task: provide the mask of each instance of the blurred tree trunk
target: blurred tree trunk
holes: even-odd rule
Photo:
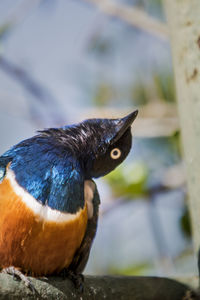
[[[184,152],[187,171],[187,175],[189,192],[189,205],[192,221],[194,244],[196,251],[200,245],[200,0],[164,0],[165,4],[170,32],[171,43],[175,74],[176,82],[177,96],[181,127]]]

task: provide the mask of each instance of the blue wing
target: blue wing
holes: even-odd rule
[[[38,139],[36,140],[32,139],[21,143],[7,151],[4,155],[0,157],[0,168],[5,172],[7,164],[11,162],[10,168],[15,174],[17,182],[37,200],[43,204],[49,206],[53,209],[65,212],[76,213],[78,209],[84,207],[84,177],[79,162],[71,155],[62,149],[56,148],[55,145],[50,145]]]
[[[11,158],[7,156],[8,157],[2,157],[4,156],[0,157],[0,182],[2,181],[6,173],[6,168],[8,164],[11,160]]]
[[[52,168],[50,189],[49,193],[48,204],[51,208],[63,211],[72,213],[76,213],[80,207],[83,208],[84,206],[84,180],[79,164],[70,157],[64,164],[58,164]]]

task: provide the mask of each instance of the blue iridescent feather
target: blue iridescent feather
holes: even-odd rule
[[[6,168],[10,162],[10,169],[14,172],[17,182],[37,200],[41,203],[59,211],[65,212],[76,213],[79,209],[84,207],[84,182],[85,180],[103,176],[111,171],[121,163],[129,153],[131,146],[131,135],[130,126],[137,115],[137,111],[121,119],[92,119],[86,120],[78,124],[56,128],[52,128],[41,131],[35,136],[29,139],[25,140],[14,146],[0,157],[0,168],[1,180],[6,171]],[[113,147],[119,147],[122,154],[118,160],[113,160],[110,156],[110,152]]]
[[[46,138],[35,137],[15,146],[6,152],[0,159],[0,163],[3,168],[3,160],[5,166],[10,160],[11,164],[10,167],[14,172],[18,183],[24,188],[36,199],[43,204],[45,204],[52,208],[65,212],[75,213],[80,207],[83,208],[84,204],[84,195],[83,191],[84,185],[84,179],[80,165],[77,160],[71,154],[67,153],[67,149],[61,151],[61,149],[55,145],[49,144],[49,140]]]

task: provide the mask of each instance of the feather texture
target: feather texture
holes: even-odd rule
[[[82,272],[87,262],[94,237],[97,229],[99,198],[96,186],[91,178],[103,176],[118,166],[126,157],[130,151],[132,140],[130,127],[138,112],[134,112],[122,119],[90,119],[75,125],[66,126],[61,128],[52,128],[41,131],[35,136],[19,143],[0,156],[0,268],[13,266],[33,275],[48,275],[59,272],[66,268],[74,272]],[[117,150],[117,156],[114,155]]]

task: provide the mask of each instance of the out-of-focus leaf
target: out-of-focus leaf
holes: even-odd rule
[[[147,85],[143,82],[141,78],[138,78],[138,79],[133,85],[131,88],[131,98],[133,101],[135,105],[143,105],[147,103],[148,103],[149,99],[149,95]]]
[[[180,130],[176,130],[178,131],[175,131],[171,138],[172,144],[173,142],[174,150],[177,154],[178,152],[178,154],[181,158],[182,156],[183,151],[182,146],[180,132]]]
[[[183,214],[180,220],[181,226],[182,229],[186,236],[191,237],[192,233],[191,231],[191,227],[190,220],[189,211],[187,207],[185,207]]]
[[[174,78],[172,72],[167,68],[163,66],[164,67],[159,67],[155,68],[152,71],[152,78],[151,80],[141,76],[140,77],[139,75],[137,80],[133,82],[132,86],[130,87],[131,101],[133,101],[135,105],[141,104],[145,104],[152,100],[160,100],[168,102],[175,102],[175,91]]]
[[[126,268],[121,268],[121,269],[114,267],[110,268],[109,272],[110,274],[121,275],[130,276],[137,275],[142,275],[146,274],[147,270],[151,268],[152,267],[149,263],[145,262],[143,263],[129,266]]]
[[[112,98],[114,94],[112,86],[108,84],[104,83],[100,83],[96,90],[95,96],[93,98],[93,102],[98,106],[103,106],[107,104]]]
[[[9,22],[7,23],[6,23],[0,26],[0,39],[1,41],[4,37],[5,39],[5,36],[9,33],[12,26],[13,25]]]
[[[144,195],[146,192],[146,188],[145,188],[148,175],[148,171],[145,165],[141,162],[136,162],[138,163],[133,163],[128,165],[124,164],[112,172],[105,176],[105,179],[109,184],[111,188],[114,195],[118,197],[122,196],[128,198],[133,198],[140,195]]]
[[[153,78],[156,90],[157,96],[158,94],[158,99],[162,99],[169,102],[174,102],[175,100],[175,91],[174,78],[172,72],[168,71],[166,67],[165,69],[158,69],[155,71],[154,72]]]

